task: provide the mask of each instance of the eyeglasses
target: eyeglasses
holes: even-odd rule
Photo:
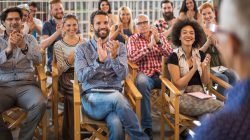
[[[149,21],[141,21],[143,22],[138,22],[136,25],[138,26],[145,25],[149,23]]]
[[[16,21],[20,21],[22,19],[19,17],[15,18],[6,18],[6,21],[10,21],[8,22],[15,20]]]

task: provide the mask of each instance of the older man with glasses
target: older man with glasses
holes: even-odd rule
[[[153,139],[152,134],[152,123],[150,103],[150,93],[152,89],[161,87],[161,81],[159,77],[161,70],[161,66],[162,56],[168,57],[172,50],[169,43],[164,35],[159,33],[156,28],[150,26],[150,22],[148,16],[141,14],[136,17],[135,22],[138,33],[131,36],[129,38],[127,46],[128,55],[128,59],[139,66],[138,73],[136,80],[136,86],[143,96],[141,104],[142,104],[141,110],[142,114],[141,113],[142,118],[141,123],[143,129],[144,127],[144,132],[149,136],[151,140]]]

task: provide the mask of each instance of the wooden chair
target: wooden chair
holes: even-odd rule
[[[3,116],[4,121],[8,124],[8,128],[11,129],[13,129],[20,126],[22,122],[26,119],[27,114],[25,111],[18,107],[15,107],[8,110],[2,114]],[[47,138],[47,126],[48,114],[46,110],[45,113],[41,121],[35,131],[35,137],[39,139],[40,140],[46,140]],[[46,85],[46,77],[43,66],[42,64],[36,66],[37,77],[40,85],[40,88],[44,97],[47,98]]]
[[[161,95],[161,104],[162,102],[161,109],[161,130],[160,134],[161,140],[164,140],[165,134],[165,121],[174,131],[174,135],[170,138],[175,140],[179,140],[179,134],[184,130],[187,128],[191,128],[191,129],[196,126],[194,122],[198,118],[195,118],[181,114],[179,110],[180,97],[182,96],[182,93],[174,86],[172,82],[171,82],[167,79],[166,74],[164,74],[159,77],[162,81],[162,93],[166,93]],[[225,98],[222,94],[218,93],[212,85],[212,81],[217,83],[226,89],[231,87],[230,86],[229,84],[216,77],[212,74],[210,74],[210,82],[207,87],[208,93],[214,95],[218,98],[216,99],[224,100]],[[163,73],[167,73],[167,68],[165,68],[165,72]],[[172,93],[173,97],[171,96],[170,98],[170,93]]]
[[[96,121],[90,118],[82,112],[81,107],[80,88],[79,84],[75,75],[73,87],[74,91],[73,99],[74,101],[74,139],[76,140],[80,140],[80,130],[81,128],[85,129],[90,132],[92,132],[92,136],[88,139],[93,140],[95,140],[93,139],[98,138],[102,140],[107,140],[108,138],[108,129],[105,122],[103,121]],[[132,107],[135,111],[138,118],[140,121],[141,115],[140,111],[141,103],[141,99],[142,97],[140,93],[135,86],[132,80],[128,77],[127,77],[125,81],[125,96],[128,97],[128,101],[129,101]]]

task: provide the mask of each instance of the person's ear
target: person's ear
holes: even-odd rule
[[[94,31],[94,27],[91,23],[90,27],[90,31]]]

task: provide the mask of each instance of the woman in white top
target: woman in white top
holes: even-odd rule
[[[78,20],[76,16],[71,14],[64,16],[63,21],[62,29],[63,33],[63,35],[62,39],[56,42],[54,46],[55,60],[52,60],[57,62],[58,71],[59,79],[59,90],[63,95],[64,93],[64,115],[62,132],[63,138],[68,140],[72,140],[74,139],[73,132],[73,84],[69,81],[74,79],[74,55],[76,46],[81,42],[82,42],[81,37],[77,34],[78,28]]]

